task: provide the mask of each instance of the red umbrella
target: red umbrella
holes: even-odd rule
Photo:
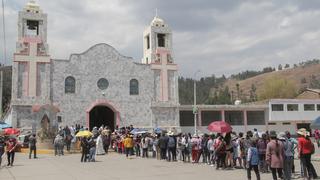
[[[227,123],[223,121],[215,121],[211,123],[210,123],[207,129],[212,132],[223,133],[227,133],[232,131],[232,127]]]
[[[8,129],[4,129],[4,135],[19,135],[20,134],[20,130],[19,129],[11,128],[6,128]]]

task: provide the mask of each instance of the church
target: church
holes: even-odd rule
[[[18,39],[12,65],[12,94],[11,109],[9,113],[11,123],[13,127],[37,130],[44,128],[48,130],[61,126],[79,124],[91,129],[103,125],[113,128],[132,125],[136,127],[151,128],[159,127],[167,129],[180,127],[179,121],[178,68],[172,55],[172,31],[166,22],[157,15],[143,33],[143,58],[140,64],[131,58],[123,55],[110,45],[103,43],[94,45],[84,52],[71,54],[69,59],[55,59],[50,56],[47,38],[47,16],[35,1],[30,0],[18,16]]]

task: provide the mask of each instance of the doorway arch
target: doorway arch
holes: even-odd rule
[[[92,128],[90,124],[90,113],[94,108],[98,106],[102,106],[108,108],[113,111],[114,115],[114,126],[109,128],[111,128],[113,130],[117,127],[119,127],[120,123],[120,112],[118,110],[117,106],[113,105],[115,104],[104,99],[98,99],[91,103],[91,104],[86,110],[86,127],[91,129]]]
[[[115,112],[110,108],[106,106],[98,105],[91,109],[91,110],[89,113],[89,129],[92,130],[94,126],[95,127],[99,128],[100,127],[103,125],[103,126],[107,126],[112,130],[114,130],[115,126],[115,121],[116,121],[115,117]]]

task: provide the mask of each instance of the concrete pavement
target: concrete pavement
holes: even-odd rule
[[[128,159],[123,155],[119,155],[115,153],[97,157],[98,162],[84,163],[80,163],[80,154],[72,154],[63,156],[43,155],[39,155],[39,159],[28,159],[28,154],[16,153],[16,160],[13,167],[2,166],[0,170],[0,180],[44,180],[42,179],[50,180],[101,180],[115,180],[119,179],[124,180],[159,180],[167,179],[184,180],[195,180],[199,179],[203,180],[210,179],[238,180],[242,179],[246,179],[246,171],[242,170],[216,170],[208,165],[161,161],[153,159],[148,159],[138,158]],[[271,179],[271,174],[262,174],[262,179]],[[318,172],[320,168],[320,162],[313,162]],[[296,169],[299,170],[299,164],[296,160]],[[255,177],[254,172],[252,172],[252,176]],[[6,163],[6,159],[4,159],[4,163]]]

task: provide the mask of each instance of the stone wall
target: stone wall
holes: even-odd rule
[[[87,121],[87,111],[94,102],[106,102],[112,106],[115,110],[119,112],[120,118],[120,126],[133,124],[136,126],[150,126],[152,117],[150,106],[154,94],[153,91],[154,84],[153,77],[153,72],[148,65],[136,63],[130,58],[121,55],[112,47],[106,44],[98,44],[81,54],[72,54],[69,60],[54,60],[52,68],[52,94],[53,102],[59,107],[61,111],[58,115],[62,117],[63,124],[73,124],[78,123],[85,125]],[[76,90],[74,94],[66,94],[64,89],[65,79],[68,76],[73,76],[76,80]],[[131,79],[137,79],[139,83],[139,95],[129,95],[129,83]],[[100,90],[97,86],[97,81],[101,78],[106,78],[110,84],[106,90]]]

